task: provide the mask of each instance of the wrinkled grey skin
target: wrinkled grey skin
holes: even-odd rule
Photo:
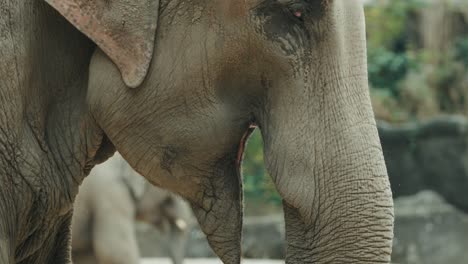
[[[142,177],[132,170],[122,157],[117,154],[109,160],[93,169],[89,177],[83,182],[75,202],[72,226],[72,255],[75,264],[89,264],[93,263],[106,264],[136,264],[140,263],[138,246],[135,231],[135,217],[152,225],[160,230],[174,264],[182,264],[190,230],[194,223],[192,220],[191,209],[183,200],[159,188],[152,186]]]
[[[245,134],[254,123],[261,130],[265,144],[266,165],[283,200],[286,221],[287,263],[386,263],[390,261],[393,224],[393,207],[388,179],[368,93],[363,6],[359,0],[162,0],[158,10],[156,0],[94,0],[45,0],[98,44],[98,48],[42,0],[0,0],[0,185],[0,263],[68,263],[70,258],[69,239],[73,200],[84,177],[94,165],[103,161],[117,149],[133,168],[154,184],[177,193],[189,201],[214,251],[228,264],[239,264],[242,217],[242,188],[239,174],[240,156]]]

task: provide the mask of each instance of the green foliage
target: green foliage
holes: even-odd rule
[[[245,152],[245,158],[242,166],[244,179],[244,192],[247,200],[251,199],[260,200],[269,203],[280,204],[281,200],[275,188],[270,176],[266,172],[264,164],[263,145],[261,134],[257,129],[252,135],[249,140]]]
[[[442,113],[455,114],[468,114],[468,104],[464,101],[468,100],[468,35],[461,36],[454,43],[452,39],[447,39],[447,43],[443,50],[429,50],[422,36],[422,30],[427,35],[428,28],[421,23],[422,8],[435,8],[424,5],[431,4],[427,1],[415,0],[388,0],[375,1],[373,5],[366,7],[366,12],[368,39],[368,66],[372,100],[377,118],[393,122],[399,122],[414,119],[424,118]],[[440,29],[450,26],[456,20],[438,20],[434,18]],[[445,16],[449,17],[459,11],[452,9],[447,9]],[[467,23],[460,20],[457,25],[461,28],[466,27]],[[447,36],[439,32],[432,32],[438,36]]]
[[[410,60],[406,54],[402,53],[399,54],[384,48],[378,48],[374,49],[369,49],[368,60],[369,81],[374,88],[386,89],[390,91],[394,97],[399,95],[399,83],[406,75],[410,66]]]
[[[411,12],[421,7],[424,3],[424,1],[418,0],[401,0],[397,1],[394,0],[385,2],[382,1],[366,7],[367,35],[372,37],[368,39],[368,44],[371,49],[374,48],[379,47],[391,50],[398,46],[407,41],[406,31]]]
[[[457,40],[455,44],[455,59],[461,62],[468,68],[468,37],[462,37]]]
[[[373,88],[384,89],[388,90],[392,96],[398,97],[400,93],[399,88],[399,84],[406,76],[411,67],[418,67],[417,63],[412,58],[408,52],[408,49],[411,43],[408,38],[407,25],[409,21],[410,14],[422,4],[417,0],[409,0],[407,1],[390,1],[384,4],[377,4],[366,7],[366,12],[368,39],[368,61],[369,79],[370,83]]]

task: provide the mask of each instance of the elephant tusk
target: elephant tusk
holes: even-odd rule
[[[179,230],[184,231],[187,229],[188,225],[185,220],[178,218],[180,219],[176,219],[175,222],[175,224]]]

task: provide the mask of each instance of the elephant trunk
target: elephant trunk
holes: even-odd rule
[[[386,263],[390,261],[393,222],[393,207],[390,187],[376,127],[368,101],[359,105],[354,108],[339,106],[344,108],[325,107],[297,114],[296,118],[285,118],[271,114],[266,118],[261,126],[265,144],[266,165],[282,198],[286,221],[287,263]],[[282,113],[273,110],[268,113]]]
[[[335,44],[327,45],[315,55],[317,59],[312,61],[308,71],[296,72],[292,80],[290,74],[273,78],[268,89],[268,101],[264,104],[264,108],[258,115],[258,121],[264,140],[266,166],[283,200],[286,225],[287,254],[286,263],[386,263],[390,261],[393,233],[393,205],[387,173],[368,91],[366,62],[363,56],[359,67],[355,65],[347,65],[348,48],[343,40],[336,40]],[[321,54],[335,54],[333,58],[329,57],[320,58]],[[353,54],[364,54],[352,49]]]
[[[390,263],[393,233],[393,205],[391,191],[368,90],[366,47],[365,47],[364,16],[362,6],[350,1],[330,1],[330,7],[315,28],[316,32],[308,39],[314,49],[305,49],[300,59],[288,61],[289,69],[285,67],[268,75],[268,79],[263,81],[267,98],[256,115],[264,140],[266,166],[282,198],[285,216],[287,248],[286,263]],[[346,23],[348,16],[355,18],[353,23]]]

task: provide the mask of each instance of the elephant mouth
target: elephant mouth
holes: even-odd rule
[[[241,138],[239,146],[237,155],[236,160],[237,169],[240,171],[240,168],[241,164],[244,154],[245,146],[247,141],[250,136],[254,131],[257,127],[258,126],[254,123],[252,121],[249,125],[249,126]]]

